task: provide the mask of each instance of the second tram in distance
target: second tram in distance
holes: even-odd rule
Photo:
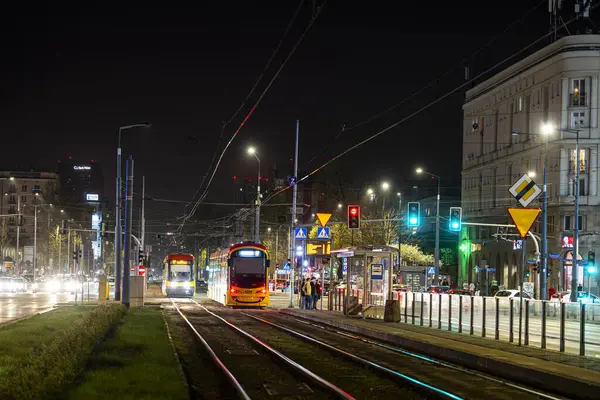
[[[269,306],[268,272],[270,264],[268,250],[262,245],[249,242],[244,242],[211,254],[209,266],[208,297],[227,306],[236,307],[264,307]]]
[[[190,254],[169,254],[164,258],[162,290],[163,294],[169,297],[173,296],[186,297],[193,297],[195,293],[196,281],[196,276],[194,264],[194,257]]]

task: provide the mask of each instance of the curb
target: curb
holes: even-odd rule
[[[503,378],[571,398],[588,399],[597,399],[600,392],[600,381],[580,380],[536,369],[534,365],[530,367],[513,363],[510,358],[502,359],[482,356],[459,349],[445,347],[431,343],[424,342],[390,333],[355,325],[337,320],[332,320],[315,315],[298,313],[281,308],[280,313],[315,322],[349,332],[355,333],[376,340],[382,341],[432,357]],[[510,355],[507,351],[503,352]],[[468,345],[480,347],[476,345]]]
[[[56,310],[58,308],[55,306],[48,308],[29,315],[28,315],[8,321],[4,323],[0,324],[0,328],[2,328],[13,324],[19,322],[23,321],[36,316],[44,314],[48,312]]]

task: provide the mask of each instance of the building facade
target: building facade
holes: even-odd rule
[[[31,246],[33,242],[34,222],[34,208],[51,207],[49,202],[53,201],[58,191],[59,185],[58,174],[41,172],[0,171],[0,211],[2,220],[0,226],[0,245],[3,258],[9,257],[14,260],[18,260],[15,252],[18,234],[19,248],[23,257],[22,250],[24,246]],[[19,209],[21,216],[21,226],[17,229]],[[38,231],[44,228],[40,220],[38,226]]]
[[[579,254],[585,260],[589,251],[600,251],[600,242],[597,233],[600,229],[600,194],[598,190],[598,146],[600,142],[598,119],[600,60],[600,35],[577,35],[562,38],[511,66],[468,91],[463,108],[464,116],[462,172],[462,193],[463,221],[478,223],[511,224],[506,207],[520,207],[508,190],[523,174],[528,174],[542,188],[544,159],[547,163],[548,232],[548,289],[569,290],[571,286],[570,254],[574,222],[576,168],[580,169],[580,227]],[[514,229],[489,226],[463,226],[460,245],[459,280],[484,284],[486,279],[510,289],[517,288],[521,251]],[[539,280],[539,241],[527,240],[525,277],[538,289]],[[588,277],[581,266],[576,280],[588,291]],[[579,131],[580,165],[575,164],[576,131]],[[536,235],[541,237],[541,216],[531,230]],[[598,293],[597,277],[590,278],[592,293]],[[547,135],[542,134],[544,123],[553,127]],[[536,199],[529,207],[542,207],[540,201]]]
[[[66,159],[59,161],[57,167],[58,174],[61,182],[60,193],[60,199],[62,204],[80,204],[88,202],[103,202],[104,182],[102,172],[100,165],[92,160],[88,162],[76,162],[70,156]]]

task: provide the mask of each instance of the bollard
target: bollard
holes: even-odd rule
[[[441,294],[437,294],[438,298],[438,329],[442,330],[441,329],[441,324],[442,306],[442,301]]]
[[[499,340],[499,298],[495,298],[495,340]]]
[[[564,352],[565,348],[565,303],[561,302],[560,307],[560,325],[559,350],[560,352]]]
[[[423,300],[423,293],[421,293],[420,296],[421,300],[420,309],[420,326],[423,326],[423,313],[424,309]]]
[[[459,317],[458,328],[458,332],[459,334],[462,333],[462,319],[463,309],[462,311],[463,296],[461,295],[459,295]]]
[[[99,277],[98,288],[98,304],[105,304],[108,299],[109,287],[106,275],[100,275]]]
[[[408,304],[408,292],[405,292],[404,299],[405,297],[404,308],[405,310],[404,315],[404,319],[405,323],[408,323],[408,316],[407,312]]]
[[[525,298],[525,315],[524,322],[525,326],[524,333],[524,345],[529,345],[529,303],[528,305],[529,300]]]
[[[416,294],[417,293],[413,292],[411,308],[411,315],[412,323],[414,326],[415,322],[415,302]]]
[[[510,306],[509,315],[509,341],[511,344],[514,340],[513,327],[513,311],[514,303],[513,298],[509,298],[509,308]]]
[[[452,307],[451,301],[452,295],[448,294],[448,301],[449,305],[448,312],[448,331],[451,331],[452,325],[451,323]]]
[[[431,329],[432,325],[432,293],[429,293],[429,326]]]
[[[542,301],[542,311],[541,332],[541,348],[544,349],[546,348],[546,325],[547,303],[546,301]]]
[[[580,305],[580,356],[585,356],[585,308],[586,304],[582,303]]]
[[[486,297],[482,297],[482,337],[486,337]]]
[[[471,294],[470,299],[470,329],[469,334],[472,335],[474,334],[474,320],[473,322],[474,316],[474,298]]]

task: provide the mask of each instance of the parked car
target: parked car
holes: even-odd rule
[[[460,289],[452,289],[447,293],[452,294],[465,295],[472,296],[473,294],[470,290]]]
[[[204,280],[198,280],[196,286],[196,291],[199,292],[207,292],[208,288],[208,283]]]
[[[508,289],[510,290],[500,290],[495,294],[494,298],[509,298],[507,299],[514,298],[520,298],[520,292],[519,290],[511,289],[513,290]],[[531,299],[532,297],[526,293],[524,291],[523,294],[523,298],[527,299]]]
[[[427,288],[422,288],[421,291],[427,293],[432,293],[445,294],[449,292],[450,291],[450,287],[448,286],[431,286]]]

